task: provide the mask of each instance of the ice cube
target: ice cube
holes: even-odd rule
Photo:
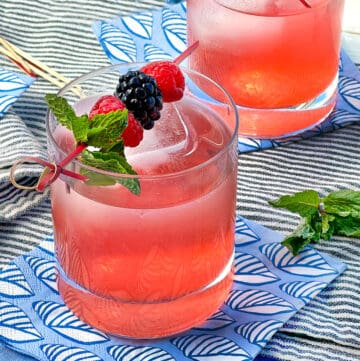
[[[161,113],[161,118],[155,124],[154,128],[144,132],[144,138],[140,145],[134,148],[126,148],[125,152],[128,160],[139,174],[160,174],[177,172],[189,168],[193,167],[207,160],[220,151],[223,147],[228,138],[229,133],[216,113],[209,108],[194,99],[188,98],[183,98],[181,102],[165,104],[165,106]]]

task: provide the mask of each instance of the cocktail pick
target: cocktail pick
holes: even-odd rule
[[[42,191],[51,184],[62,174],[66,175],[75,179],[87,182],[88,178],[80,174],[68,170],[63,168],[79,155],[87,148],[87,144],[79,143],[76,148],[59,163],[51,162],[35,157],[24,157],[13,164],[10,170],[10,182],[17,188],[27,190],[33,190]],[[39,165],[44,168],[42,173],[39,177],[37,183],[33,186],[25,186],[18,183],[15,177],[15,171],[25,163],[30,163]],[[39,63],[38,61],[34,69],[34,59],[30,56],[30,64],[29,61],[29,54],[24,54],[27,58],[26,61],[19,57],[19,53],[16,50],[14,55],[9,47],[9,44],[3,40],[2,42],[7,48],[6,52],[11,60],[19,64],[24,71],[30,69],[31,71],[37,69],[45,64]],[[199,41],[196,41],[191,45],[182,53],[174,59],[174,63],[179,64],[193,52],[199,46]],[[58,72],[52,71],[52,75],[58,76]],[[46,69],[50,69],[48,66]],[[63,80],[65,78],[61,76]],[[31,66],[27,67],[28,64]]]
[[[72,159],[66,158],[58,164],[49,162],[37,157],[26,156],[20,159],[11,166],[9,178],[11,182],[16,188],[26,190],[36,190],[42,192],[45,188],[47,186],[52,183],[58,178],[61,173],[65,175],[81,181],[86,181],[87,177],[77,173],[68,170],[64,168]],[[29,163],[41,165],[44,169],[38,180],[36,184],[32,186],[28,186],[22,185],[17,182],[15,177],[15,173],[16,169],[25,163]],[[77,149],[77,154],[80,154],[85,147],[80,147],[80,145]]]
[[[199,45],[199,41],[195,41],[194,43],[189,46],[189,47],[173,60],[174,63],[178,65],[188,57]]]
[[[311,8],[312,7],[308,0],[298,0],[306,7]]]

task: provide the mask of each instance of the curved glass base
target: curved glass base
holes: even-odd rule
[[[279,139],[286,138],[300,134],[305,131],[310,129],[324,121],[334,108],[336,101],[336,93],[338,76],[336,76],[333,81],[327,89],[317,97],[299,105],[287,108],[260,109],[256,108],[248,108],[244,106],[237,105],[240,120],[239,131],[239,135],[253,138],[264,139]]]
[[[103,296],[94,293],[78,285],[66,277],[60,267],[57,280],[59,292],[66,305],[77,316],[89,325],[106,333],[127,338],[144,339],[162,338],[182,332],[199,325],[219,309],[225,300],[232,286],[233,278],[232,266],[233,256],[229,262],[218,277],[205,287],[197,291],[175,299],[165,300],[154,302],[134,302],[121,300]]]

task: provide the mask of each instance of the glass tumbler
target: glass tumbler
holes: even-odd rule
[[[178,333],[201,323],[218,309],[224,301],[231,287],[233,278],[232,267],[234,252],[234,233],[237,165],[237,137],[238,117],[234,103],[228,94],[212,80],[196,72],[183,69],[186,80],[185,95],[179,102],[165,103],[159,119],[153,129],[144,131],[144,138],[138,147],[124,149],[128,160],[138,175],[121,175],[86,166],[78,159],[67,166],[69,170],[89,175],[96,181],[93,185],[62,175],[51,185],[51,197],[58,276],[58,289],[66,305],[79,317],[92,326],[111,334],[133,338],[156,338]],[[66,98],[78,115],[87,113],[101,95],[114,93],[119,75],[138,68],[145,64],[123,64],[103,68],[74,80],[57,94]],[[74,148],[74,141],[70,132],[57,123],[52,114],[48,112],[47,123],[49,158],[58,163]],[[134,194],[121,184],[138,179],[141,189],[139,196]],[[212,92],[211,98],[198,87],[199,82]]]
[[[200,42],[198,49],[190,56],[190,67],[211,77],[225,88],[231,95],[238,106],[241,121],[239,134],[259,138],[281,138],[297,134],[318,124],[325,119],[335,106],[341,34],[341,25],[344,0],[249,0],[187,0],[188,28],[188,43]]]

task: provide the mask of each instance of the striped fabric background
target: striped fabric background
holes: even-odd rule
[[[360,122],[335,133],[325,135],[275,149],[245,154],[239,158],[237,204],[238,214],[286,234],[293,230],[298,221],[297,217],[281,210],[272,209],[266,202],[283,194],[311,188],[323,193],[342,188],[360,189]],[[72,78],[108,63],[91,30],[91,24],[96,20],[114,17],[118,15],[164,5],[162,1],[88,0],[0,0],[0,35],[66,76]],[[285,361],[355,361],[360,359],[360,240],[336,237],[332,241],[318,245],[318,249],[337,257],[347,263],[348,270],[314,301],[295,316],[269,343],[263,354]],[[8,182],[9,149],[18,154],[29,151],[29,139],[36,138],[38,145],[36,151],[42,153],[45,142],[44,118],[45,114],[44,93],[56,91],[54,86],[40,79],[38,79],[0,122],[0,268],[18,255],[28,251],[52,231],[49,199],[47,193],[40,196],[19,194],[15,196]],[[30,132],[8,136],[14,133],[14,124],[22,120]],[[18,71],[6,58],[0,56],[0,67]],[[14,139],[26,149],[17,150],[13,147]]]

